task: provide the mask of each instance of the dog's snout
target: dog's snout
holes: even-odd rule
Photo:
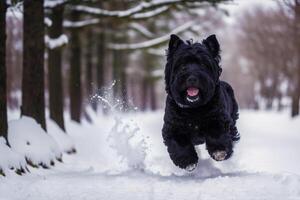
[[[198,80],[197,77],[196,77],[193,75],[192,75],[188,77],[187,80],[187,84],[191,85],[195,85],[198,84]]]

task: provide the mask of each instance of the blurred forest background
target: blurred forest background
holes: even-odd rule
[[[32,116],[46,129],[45,118],[45,110],[49,112],[50,117],[64,130],[64,114],[69,113],[72,120],[79,122],[84,118],[90,119],[86,110],[89,106],[99,113],[108,113],[100,97],[105,96],[120,103],[124,111],[136,108],[141,111],[163,109],[165,96],[163,74],[165,62],[165,52],[170,34],[175,33],[188,40],[200,41],[210,34],[216,34],[221,45],[223,74],[221,78],[231,83],[235,91],[240,107],[246,109],[289,109],[292,116],[297,116],[299,112],[300,84],[300,0],[264,1],[249,9],[246,0],[237,1],[217,0],[198,1],[194,0],[86,0],[82,1],[62,0],[46,0],[4,1],[0,3],[1,14],[0,57],[1,132],[6,133],[6,106],[8,110],[21,109],[21,114]],[[245,4],[243,11],[234,12],[240,4]]]

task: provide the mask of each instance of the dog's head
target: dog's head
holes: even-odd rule
[[[175,101],[180,107],[196,107],[204,105],[212,98],[215,92],[216,85],[219,83],[219,77],[222,71],[219,65],[220,57],[220,47],[215,35],[211,35],[200,43],[193,43],[189,41],[185,42],[176,35],[171,35],[169,43],[167,58],[167,62],[165,70],[165,77],[166,91]]]

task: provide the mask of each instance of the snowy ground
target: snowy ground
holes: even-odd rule
[[[256,200],[265,199],[292,200],[300,199],[300,119],[290,119],[286,113],[242,111],[238,125],[241,135],[241,140],[236,146],[234,155],[230,160],[218,163],[209,158],[207,153],[203,147],[199,147],[199,153],[202,159],[194,172],[188,173],[175,167],[170,160],[162,141],[161,133],[163,111],[149,113],[138,113],[119,116],[117,121],[114,117],[101,117],[93,115],[94,124],[84,123],[79,125],[68,120],[66,125],[69,134],[74,142],[78,153],[74,155],[63,155],[64,164],[57,162],[55,166],[47,170],[30,168],[31,173],[21,176],[11,173],[6,177],[0,177],[0,200],[30,199],[35,200],[53,199],[58,200],[74,199],[78,200],[85,199],[91,200],[110,199],[192,199],[204,200],[235,199],[239,200],[243,199]]]

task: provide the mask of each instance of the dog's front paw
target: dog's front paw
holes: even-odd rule
[[[230,158],[233,152],[233,143],[229,134],[224,134],[217,138],[209,137],[206,138],[206,147],[210,156],[215,160],[218,161],[222,161],[227,159]]]
[[[190,164],[192,165],[188,165],[185,169],[186,170],[189,172],[192,172],[197,166],[197,164]]]
[[[212,158],[217,161],[223,161],[225,159],[227,155],[226,151],[216,151],[212,153]]]
[[[233,152],[233,150],[229,150],[230,149],[226,150],[219,150],[209,151],[209,155],[215,160],[218,161],[222,161],[226,160],[230,158]]]
[[[198,157],[193,155],[182,155],[178,156],[179,155],[175,156],[172,156],[171,159],[172,159],[174,164],[179,167],[183,169],[192,170],[193,167],[191,166],[196,166],[198,161]]]

